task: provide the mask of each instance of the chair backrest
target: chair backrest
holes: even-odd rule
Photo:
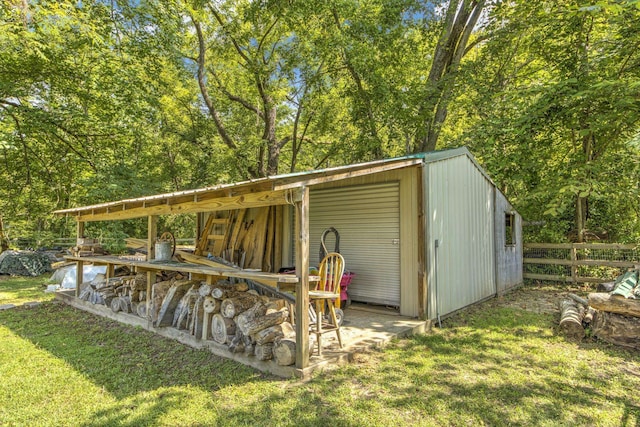
[[[316,290],[323,290],[329,292],[336,293],[340,293],[340,282],[344,272],[345,264],[344,258],[338,253],[333,252],[327,254],[321,262],[319,268],[320,281],[318,283]]]

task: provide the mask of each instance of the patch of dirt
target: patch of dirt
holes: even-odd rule
[[[535,284],[533,285],[524,285],[515,290],[488,301],[487,304],[497,307],[505,307],[516,308],[536,313],[555,314],[559,313],[558,305],[561,300],[567,298],[570,292],[586,299],[589,292],[594,292],[587,287],[578,287],[570,285],[559,285],[547,284],[543,285]]]

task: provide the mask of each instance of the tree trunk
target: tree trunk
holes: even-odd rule
[[[446,12],[440,37],[436,46],[430,71],[427,81],[427,91],[424,101],[420,107],[420,111],[424,117],[423,124],[417,128],[414,152],[435,151],[440,131],[447,115],[448,105],[452,97],[452,92],[460,62],[467,51],[467,45],[471,34],[485,6],[485,0],[459,0],[450,1]]]
[[[0,253],[1,253],[8,249],[8,240],[5,235],[4,229],[3,218],[3,217],[0,213]]]

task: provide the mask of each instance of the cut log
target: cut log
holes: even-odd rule
[[[273,357],[273,352],[274,344],[272,343],[268,343],[266,344],[260,345],[256,345],[254,351],[254,353],[257,359],[263,361],[267,360],[271,360]]]
[[[208,313],[205,311],[203,316],[202,333],[202,339],[204,340],[208,340],[211,338],[210,325],[211,325],[212,313]]]
[[[214,314],[220,312],[220,308],[221,302],[210,296],[206,296],[204,299],[203,304],[204,312],[209,314],[213,313]]]
[[[195,285],[190,288],[180,300],[174,312],[174,316],[172,326],[182,330],[181,324],[186,316],[188,312],[189,301],[191,297],[194,293]]]
[[[150,312],[152,322],[157,322],[158,314],[162,306],[163,301],[166,294],[172,285],[172,281],[162,281],[152,285],[152,306]]]
[[[255,296],[248,294],[243,294],[245,295],[233,298],[226,299],[222,302],[220,311],[224,317],[233,318],[243,312],[247,310],[255,305],[259,298]]]
[[[229,345],[229,350],[233,353],[238,353],[243,352],[245,348],[244,341],[244,336],[240,330],[236,328],[236,333]]]
[[[232,288],[220,287],[214,287],[211,292],[211,296],[217,299],[222,300],[237,297],[244,294],[239,292]]]
[[[235,336],[236,327],[235,323],[232,319],[224,317],[219,313],[213,315],[212,320],[212,325],[211,329],[213,340],[221,344],[226,344],[228,339],[228,335]]]
[[[296,344],[295,339],[288,338],[280,340],[274,345],[273,352],[273,357],[277,364],[281,366],[287,366],[295,364],[296,354]]]
[[[640,350],[640,318],[636,317],[625,316],[618,314],[598,311],[595,316],[592,325],[592,332],[597,338],[612,344]]]
[[[172,326],[175,310],[183,296],[184,296],[191,286],[192,286],[196,283],[192,281],[176,281],[171,287],[163,300],[162,305],[158,313],[158,317],[155,323],[155,327]]]
[[[146,318],[147,310],[147,308],[146,303],[139,303],[137,309],[137,315],[142,318]]]
[[[174,313],[174,319],[172,324],[175,328],[180,329],[187,329],[189,312],[192,311],[193,306],[199,294],[193,285],[187,292],[180,301]]]
[[[589,305],[594,308],[603,311],[619,314],[626,316],[640,317],[640,300],[632,299],[628,299],[621,296],[613,296],[607,293],[590,293],[588,297]]]
[[[280,298],[276,299],[269,299],[269,301],[267,304],[267,312],[279,311],[283,308],[287,307],[287,302],[283,299],[278,299]]]
[[[612,291],[615,287],[616,283],[615,282],[611,282],[601,283],[597,285],[597,292],[604,292],[608,293]]]
[[[113,298],[110,305],[111,310],[115,313],[121,311],[120,300],[119,296],[115,298]]]
[[[250,335],[247,331],[247,324],[254,321],[256,317],[264,316],[266,310],[266,306],[258,301],[254,306],[235,317],[234,320],[237,326],[245,335]]]
[[[257,316],[242,323],[238,323],[238,327],[247,335],[251,335],[274,325],[280,324],[289,318],[289,311],[285,308],[278,311],[260,316]]]
[[[246,355],[250,356],[254,356],[255,354],[254,350],[255,348],[255,344],[250,336],[247,336],[243,334],[242,338],[244,346],[244,351]]]
[[[130,297],[119,297],[120,310],[125,313],[131,313],[131,302]]]
[[[579,304],[580,304],[586,307],[588,306],[588,302],[587,300],[572,293],[570,293],[569,292],[568,297],[572,299]]]
[[[249,290],[249,286],[248,286],[247,282],[242,281],[235,284],[233,286],[234,289],[239,292],[245,292]]]
[[[584,315],[584,308],[572,300],[562,300],[560,304],[561,315],[560,319],[559,328],[562,334],[567,338],[571,340],[579,341],[583,339],[586,334],[582,325],[582,319]]]
[[[203,304],[204,298],[201,296],[199,296],[194,306],[194,315],[193,320],[192,335],[197,339],[202,339],[202,333],[204,313]]]
[[[199,289],[198,291],[200,295],[200,296],[205,297],[210,295],[212,290],[212,289],[211,285],[206,284],[202,284]]]
[[[287,322],[283,322],[283,323],[275,325],[259,331],[253,335],[253,339],[255,340],[258,345],[262,345],[275,342],[277,340],[284,338],[291,338],[295,336],[295,331],[291,323]]]
[[[589,327],[593,321],[594,318],[596,314],[597,310],[592,307],[588,307],[583,318],[582,323],[584,328]]]

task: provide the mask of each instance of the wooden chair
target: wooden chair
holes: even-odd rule
[[[338,253],[328,253],[321,262],[319,268],[319,275],[320,279],[314,289],[309,291],[309,296],[310,304],[315,304],[315,310],[316,318],[314,323],[310,324],[310,332],[316,334],[318,350],[318,355],[321,355],[321,338],[322,334],[335,331],[337,335],[340,348],[342,348],[342,344],[339,325],[335,310],[335,302],[340,300],[340,284],[342,276],[344,272],[345,264],[344,258]],[[330,314],[330,322],[324,321],[325,306],[327,306]]]

